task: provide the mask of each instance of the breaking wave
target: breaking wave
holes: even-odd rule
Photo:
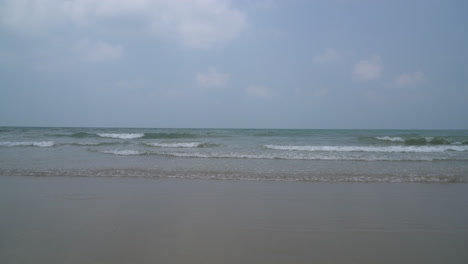
[[[197,138],[198,136],[199,135],[188,133],[145,133],[143,137],[143,138],[148,139],[170,139],[189,138]]]
[[[264,147],[268,149],[290,151],[299,151],[322,152],[388,152],[411,153],[431,153],[435,152],[458,151],[468,151],[468,146],[459,145],[439,146],[303,146],[281,145],[264,145]]]
[[[51,147],[55,145],[56,144],[52,141],[39,141],[37,142],[0,142],[0,146],[3,147],[25,147],[29,146],[38,147]]]
[[[468,160],[468,157],[456,157],[452,156],[442,157],[438,157],[423,155],[390,155],[387,153],[368,155],[362,155],[357,152],[337,153],[339,152],[318,152],[314,153],[312,152],[306,153],[294,152],[272,153],[255,154],[237,153],[228,152],[224,153],[218,153],[214,152],[210,153],[194,152],[146,152],[145,155],[156,155],[179,158],[191,158],[214,159],[253,159],[276,160],[293,160],[338,161],[425,161],[423,162],[442,160],[461,160],[463,161]]]
[[[384,136],[380,137],[374,137],[373,139],[381,141],[389,142],[394,143],[402,143],[405,145],[413,146],[434,145],[458,145],[468,143],[466,140],[466,137],[457,136],[453,137],[447,137],[439,136],[433,137],[429,136],[421,137],[423,136],[410,137],[388,136]]]
[[[108,150],[104,151],[98,151],[105,154],[110,154],[122,156],[132,156],[143,155],[147,153],[143,151],[131,150]]]
[[[117,145],[121,145],[125,143],[108,142],[74,142],[76,143],[71,143],[68,145],[75,146],[102,146]]]
[[[143,133],[99,133],[101,134],[96,134],[100,137],[108,138],[121,139],[132,139],[145,137]]]
[[[375,139],[384,141],[399,142],[404,142],[405,140],[403,138],[399,137],[393,137],[386,136],[382,137],[375,137]]]
[[[198,142],[179,142],[177,143],[146,143],[146,145],[154,147],[171,148],[201,148],[214,147],[219,146],[218,144],[214,144]]]
[[[138,138],[149,139],[169,139],[192,138],[196,138],[200,136],[196,134],[186,133],[98,133],[76,132],[78,133],[66,134],[53,134],[48,136],[59,137],[84,138],[94,138],[99,137],[103,138],[124,139],[134,139]]]

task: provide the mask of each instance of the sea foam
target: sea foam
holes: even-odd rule
[[[123,139],[132,139],[145,137],[143,133],[101,133],[96,135],[106,138]]]
[[[202,146],[202,143],[200,142],[190,142],[182,143],[184,142],[181,142],[177,143],[147,143],[147,145],[155,147],[175,148],[196,148]]]
[[[385,136],[383,137],[376,137],[374,138],[380,140],[384,141],[399,142],[404,142],[405,140],[403,138],[399,137],[393,137]]]
[[[25,146],[44,147],[51,147],[55,145],[56,144],[52,141],[41,141],[37,142],[0,142],[0,146],[9,147]]]
[[[303,146],[281,145],[263,145],[268,149],[278,150],[293,151],[299,151],[322,152],[390,152],[409,153],[407,152],[416,153],[431,153],[435,152],[458,151],[468,151],[468,146],[405,146]]]
[[[101,151],[101,153],[110,154],[125,156],[142,155],[146,153],[146,152],[134,150],[107,150],[105,151]]]

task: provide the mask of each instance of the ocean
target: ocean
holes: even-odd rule
[[[69,128],[47,127],[0,127],[0,175],[80,177],[89,176],[114,177],[140,177],[233,180],[333,182],[404,182],[427,183],[468,183],[468,130],[340,130],[300,129],[176,129],[154,128]]]

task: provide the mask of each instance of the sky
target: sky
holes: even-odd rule
[[[468,1],[442,0],[328,0],[320,1],[231,0],[0,0],[0,126],[53,126],[199,128],[416,129],[468,129],[468,5]]]

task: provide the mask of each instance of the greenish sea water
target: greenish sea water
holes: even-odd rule
[[[311,181],[316,182],[443,182],[459,183],[468,182],[468,130],[346,130],[252,129],[172,129],[150,128],[56,128],[0,127],[0,175],[50,176],[157,177],[166,178],[198,178],[202,179],[237,180]]]

